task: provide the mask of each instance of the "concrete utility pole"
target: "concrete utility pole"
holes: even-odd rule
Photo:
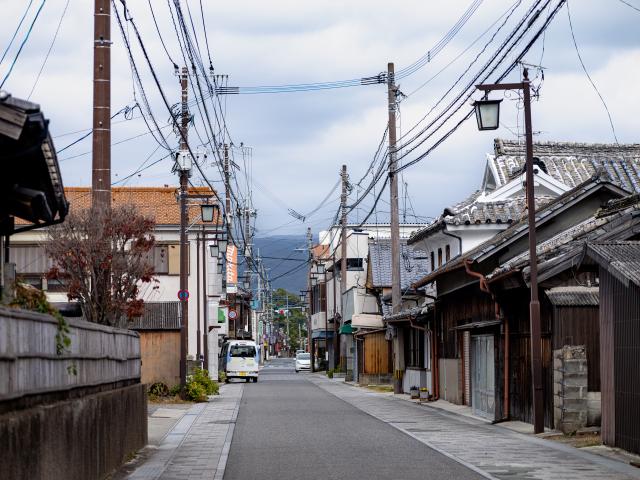
[[[187,199],[190,162],[185,159],[190,155],[187,143],[189,118],[188,105],[188,69],[183,66],[180,77],[181,87],[181,102],[182,106],[181,115],[181,135],[179,156],[181,157],[178,163],[180,174],[180,288],[181,292],[188,291],[188,271],[189,267],[187,226],[188,222]],[[180,377],[181,387],[185,387],[186,381],[187,367],[186,360],[188,349],[188,300],[184,297],[181,301],[181,338]]]
[[[341,196],[341,268],[340,289],[341,323],[345,311],[344,304],[344,294],[347,289],[347,213],[346,208],[348,181],[347,166],[343,164],[341,174],[342,187]],[[346,372],[346,356],[344,365],[341,365],[343,371]],[[340,358],[339,352],[338,350],[336,358]],[[334,341],[334,346],[337,345],[337,341]]]
[[[311,228],[308,226],[306,235],[307,239],[307,247],[309,264],[309,268],[307,282],[307,292],[309,301],[308,305],[307,316],[308,350],[309,348],[311,371],[313,372],[315,368],[314,362],[315,358],[312,336],[312,321],[311,317],[313,312],[313,293],[311,283],[311,273],[313,254],[313,238]]]
[[[388,123],[389,157],[390,201],[391,268],[392,278],[392,313],[398,313],[401,309],[400,256],[398,190],[398,184],[396,172],[397,165],[396,144],[396,99],[397,87],[395,83],[394,63],[388,63],[388,74],[387,78],[388,88]],[[394,394],[402,393],[402,378],[404,367],[402,330],[398,328],[393,341],[394,363]]]
[[[223,157],[224,159],[223,166],[225,193],[225,220],[229,234],[232,223],[230,179],[230,170],[228,144],[223,144]],[[236,319],[229,319],[229,338],[236,338],[237,329],[236,322],[237,316]],[[235,294],[231,293],[227,295],[227,300],[229,307],[235,307]],[[226,255],[226,251],[222,254]],[[230,262],[228,258],[226,262]],[[230,268],[228,264],[226,268]]]
[[[95,0],[94,15],[94,62],[93,95],[92,172],[92,207],[100,212],[108,212],[111,208],[111,117],[110,79],[111,75],[110,60],[110,48],[111,44],[110,35],[110,23],[111,7],[110,0]]]

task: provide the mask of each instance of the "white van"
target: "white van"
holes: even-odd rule
[[[227,382],[232,378],[243,378],[248,382],[250,381],[257,382],[259,371],[259,353],[256,343],[252,340],[229,340],[223,344],[220,355],[219,369],[225,373]]]

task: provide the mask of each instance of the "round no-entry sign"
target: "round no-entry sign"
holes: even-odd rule
[[[189,298],[189,294],[188,290],[179,290],[177,295],[179,300],[182,301],[187,301]]]
[[[234,310],[229,310],[228,317],[233,320],[234,319],[237,317],[237,312]]]

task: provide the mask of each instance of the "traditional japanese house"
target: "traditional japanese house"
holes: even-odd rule
[[[640,373],[638,366],[640,359],[640,241],[615,241],[607,240],[586,244],[584,265],[594,264],[597,268],[600,283],[600,373],[602,380],[602,439],[605,444],[622,448],[640,454]],[[639,213],[636,208],[634,217]]]
[[[528,225],[525,217],[503,232],[438,269],[413,285],[419,287],[435,282],[437,293],[434,317],[430,327],[435,331],[438,373],[432,386],[439,397],[453,402],[470,405],[476,414],[495,420],[511,418],[532,422],[529,312],[528,243]],[[582,245],[587,241],[602,238],[632,238],[635,222],[633,200],[615,201],[628,195],[627,191],[610,182],[608,176],[598,176],[567,192],[537,211],[536,233],[541,307],[543,370],[546,426],[553,426],[553,388],[552,351],[566,341],[587,343],[590,370],[595,370],[599,353],[596,342],[590,341],[598,330],[593,311],[579,322],[574,321],[586,309],[593,309],[597,296],[590,290],[578,292],[575,287],[595,285],[597,280],[594,274],[577,267]],[[594,393],[599,391],[599,377],[594,371],[588,380]]]

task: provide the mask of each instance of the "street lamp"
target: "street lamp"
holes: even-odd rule
[[[210,250],[210,254],[212,258],[217,258],[219,255],[219,245],[216,243],[211,243],[209,246]]]
[[[484,98],[486,99],[479,100],[474,103],[477,123],[479,130],[496,130],[499,126],[499,122],[500,104],[503,99],[495,100],[491,100]]]
[[[200,205],[201,209],[201,217],[203,222],[208,223],[213,222],[216,215],[216,211],[220,209],[217,204],[212,204],[206,203]]]
[[[536,434],[544,431],[544,403],[542,375],[540,308],[538,297],[537,259],[536,250],[534,177],[533,164],[533,146],[531,118],[530,83],[528,76],[528,71],[525,67],[523,71],[523,78],[522,83],[488,84],[475,86],[485,93],[485,99],[489,91],[500,90],[521,90],[523,95],[526,147],[526,191],[529,239],[530,277],[530,318],[532,370],[533,398],[533,416],[534,430]],[[499,101],[482,100],[475,105],[479,130],[493,129],[497,128],[499,117]],[[493,106],[486,103],[493,102]]]
[[[226,252],[227,248],[228,241],[226,238],[222,238],[217,241],[220,252]]]

